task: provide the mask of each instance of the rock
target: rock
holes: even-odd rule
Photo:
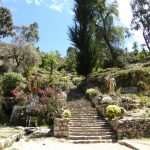
[[[16,126],[26,126],[26,108],[23,106],[16,106],[18,105],[14,106],[12,114],[10,118],[10,124]]]
[[[32,134],[32,133],[37,131],[39,129],[37,128],[32,127],[29,127],[25,128],[25,131],[27,135]]]

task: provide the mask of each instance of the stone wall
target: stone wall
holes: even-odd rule
[[[121,139],[125,137],[128,138],[137,138],[146,137],[150,137],[150,119],[144,119],[126,118],[122,119],[118,118],[117,119],[109,120],[105,119],[107,120],[107,122],[116,132],[118,136],[118,139]],[[105,102],[110,101],[111,103],[111,98],[110,100],[109,96],[100,96],[103,98],[96,98],[90,99],[91,102],[100,114],[102,114],[106,119],[106,108],[106,107],[111,104],[103,104],[100,102]],[[129,110],[137,107],[138,103],[137,105],[136,101],[130,100],[129,98],[125,97],[120,97],[120,101],[118,98],[118,100],[120,103],[121,101],[120,106],[126,108],[126,105],[124,104],[127,104]],[[133,106],[135,107],[132,107]]]
[[[150,119],[116,119],[112,120],[107,120],[107,121],[112,127],[116,132],[118,136],[118,139],[121,139],[125,137],[126,138],[137,138],[146,137],[150,137]]]
[[[16,126],[26,126],[26,118],[27,120],[26,115],[26,107],[22,106],[16,106],[18,105],[14,106],[12,114],[10,118],[10,124]]]
[[[69,137],[69,119],[65,118],[55,118],[54,121],[54,136],[57,137]]]

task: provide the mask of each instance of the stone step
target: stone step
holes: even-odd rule
[[[83,111],[90,110],[94,110],[96,109],[90,106],[88,106],[84,107],[86,106],[80,106],[82,107],[78,106],[76,107],[74,106],[70,107],[68,106],[66,107],[72,110],[79,110],[77,111],[85,110]]]
[[[71,113],[79,114],[79,113],[83,114],[92,113],[97,113],[97,111],[95,110],[74,110],[68,109],[72,112]]]
[[[112,132],[92,132],[88,131],[86,132],[69,132],[69,135],[72,136],[105,136],[110,135],[108,136],[112,136],[115,134]]]
[[[110,128],[104,128],[98,127],[100,128],[93,128],[95,127],[91,128],[79,128],[75,127],[77,128],[71,128],[71,126],[69,132],[72,133],[79,133],[77,132],[83,133],[90,132],[94,133],[101,132],[99,133],[104,132],[112,132],[114,131]]]
[[[98,117],[85,118],[87,117],[79,117],[81,118],[77,117],[72,117],[71,116],[70,121],[82,120],[85,121],[89,120],[93,121],[96,120],[100,120],[104,121],[106,120],[99,118],[101,117],[96,116]]]
[[[70,120],[69,124],[70,123],[107,123],[105,121],[99,120]]]
[[[102,116],[98,116],[97,110],[94,108],[92,106],[90,102],[86,100],[82,100],[82,103],[81,101],[77,101],[71,102],[69,103],[68,107],[72,114],[69,125],[70,125],[69,130],[69,140],[74,143],[109,143],[115,141],[116,141],[116,137],[117,137],[115,133],[112,129],[106,122],[103,118]]]
[[[71,113],[72,117],[74,115],[75,116],[79,116],[77,115],[82,116],[93,115],[97,115],[97,112],[93,112],[83,113],[77,112],[79,113]]]
[[[95,123],[88,123],[82,122],[84,123],[79,122],[75,122],[73,123],[69,123],[70,126],[92,126],[90,127],[95,126],[106,126],[108,125],[104,122],[97,123],[99,122]]]
[[[81,127],[85,128],[92,127],[90,128],[95,127],[103,127],[104,128],[108,126],[104,124],[105,125],[101,124],[103,125],[96,125],[98,124],[94,125],[89,125],[91,124],[88,125],[85,124],[81,125],[70,125],[70,127],[79,127],[83,128]]]
[[[72,110],[71,114],[74,115],[82,114],[81,115],[93,114],[97,114],[97,111],[88,112],[84,113],[86,112],[73,112]]]
[[[77,119],[84,120],[88,120],[95,119],[99,119],[99,117],[97,116],[89,116],[85,117],[87,116],[84,117],[80,116],[82,117],[77,116],[79,117],[73,116],[72,117],[71,115],[70,120],[74,119],[79,120]]]
[[[70,136],[69,134],[69,140],[109,140],[114,138],[116,137],[111,135],[97,136],[83,136],[85,135],[81,136],[83,135],[79,136]]]
[[[72,143],[77,144],[86,144],[99,143],[109,143],[116,142],[116,139],[111,139],[109,140],[68,140]]]

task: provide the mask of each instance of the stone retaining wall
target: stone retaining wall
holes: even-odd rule
[[[112,127],[116,132],[118,136],[118,139],[121,139],[125,137],[128,138],[137,138],[146,137],[150,137],[150,119],[116,119],[112,120],[107,120],[107,121]]]
[[[128,138],[137,138],[146,137],[150,137],[150,119],[143,119],[129,118],[121,119],[117,118],[119,119],[107,120],[107,121],[110,125],[116,132],[118,136],[118,139],[121,139],[125,137]],[[90,100],[93,105],[94,105],[98,112],[104,116],[106,119],[106,107],[111,104],[100,104],[99,99],[95,98],[91,99]],[[123,96],[121,99],[122,99],[121,107],[125,107],[124,103],[125,104],[123,100],[125,99],[126,100]],[[132,106],[130,102],[131,101],[127,101],[127,105],[129,106]],[[133,108],[136,106],[136,103],[134,103]],[[133,107],[129,107],[131,108]]]
[[[55,118],[54,121],[54,136],[57,137],[69,137],[69,122],[70,120],[66,118]]]

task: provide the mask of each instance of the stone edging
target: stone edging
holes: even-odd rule
[[[119,145],[120,144],[132,149],[133,150],[142,150],[134,146],[126,141],[119,141]]]
[[[0,139],[0,150],[3,150],[4,148],[11,147],[13,143],[21,139],[21,138],[24,134],[26,132],[22,131],[19,133],[15,134],[10,137],[6,139],[2,139],[4,138]]]
[[[69,136],[69,123],[70,119],[66,118],[55,118],[54,121],[54,136],[57,137],[64,137],[68,138]]]

